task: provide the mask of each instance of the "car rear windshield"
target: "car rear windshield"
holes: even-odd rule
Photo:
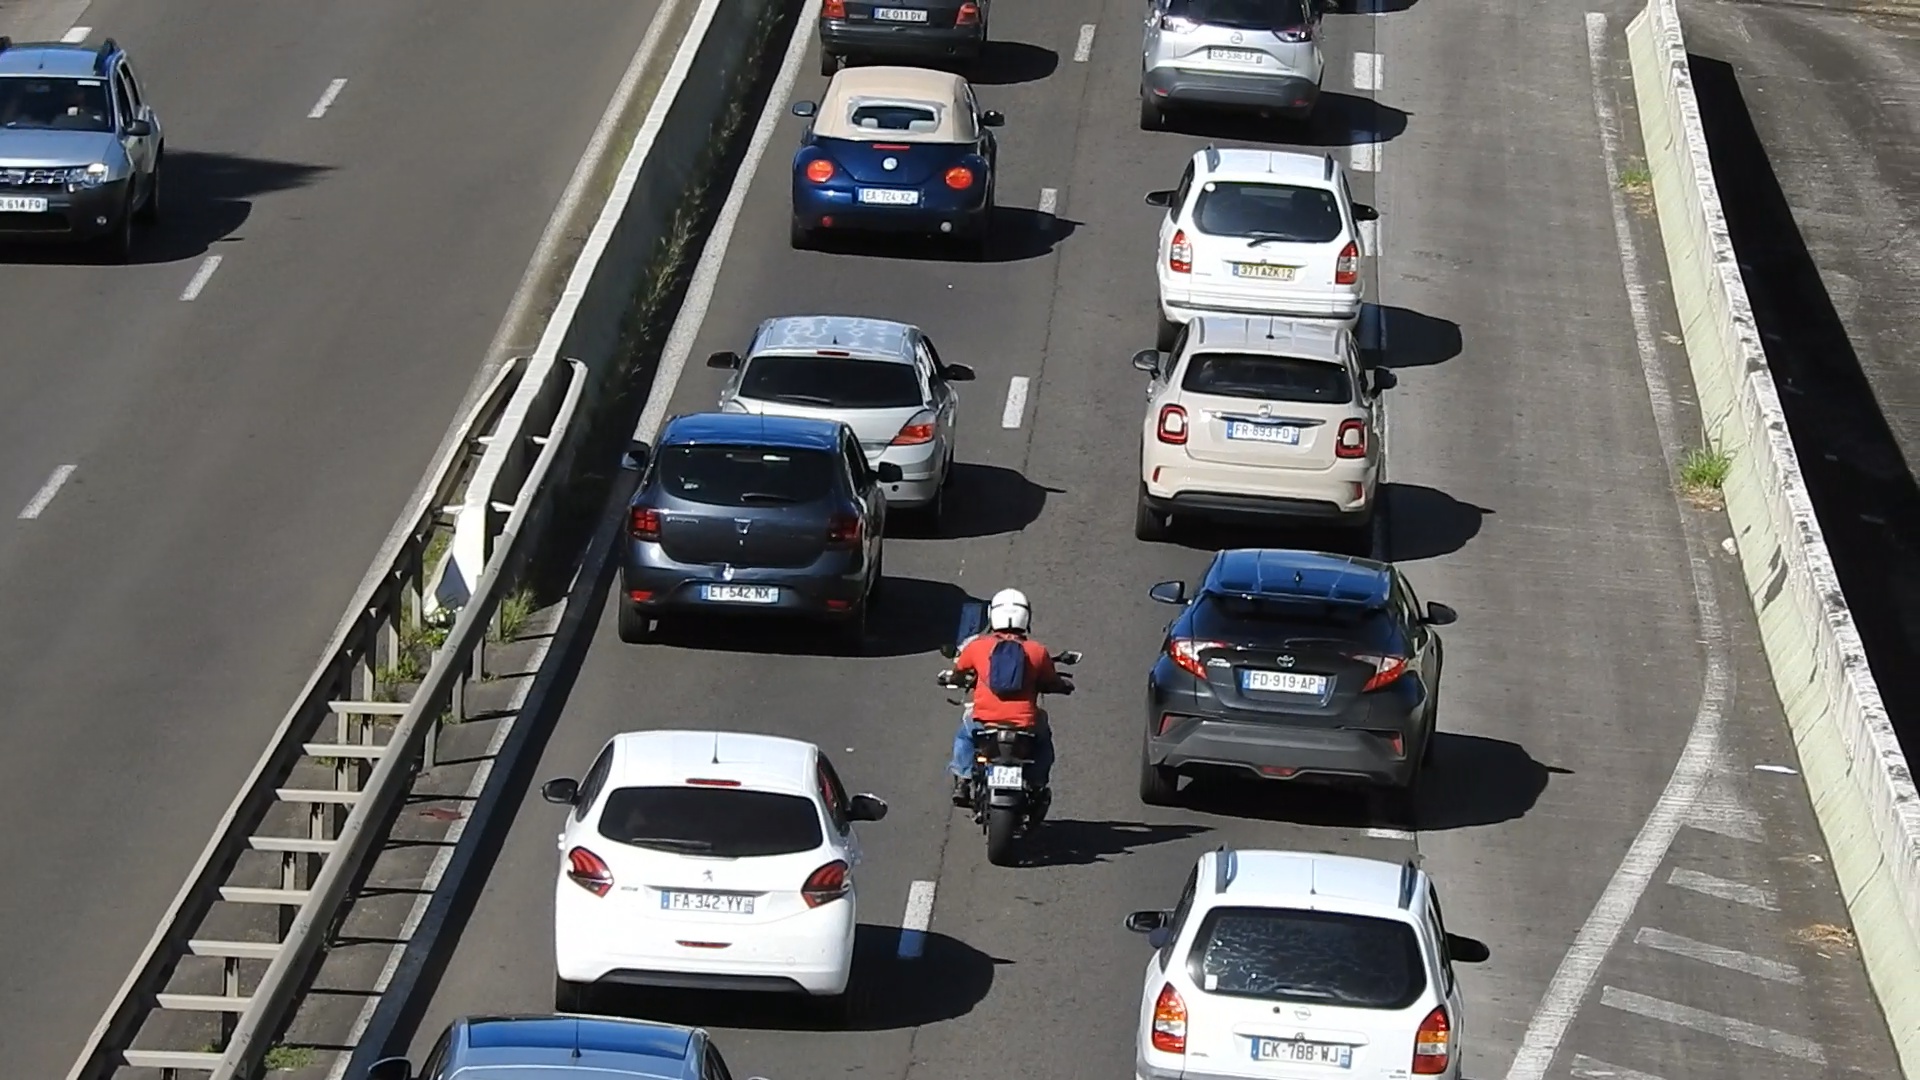
[[[1170,17],[1185,19],[1199,24],[1237,29],[1265,30],[1296,27],[1306,23],[1309,17],[1301,0],[1170,0],[1166,13]]]
[[[941,108],[931,103],[887,101],[856,101],[852,107],[848,118],[852,126],[863,131],[883,132],[931,133],[939,128]]]
[[[918,408],[922,403],[921,389],[915,368],[906,363],[811,356],[767,356],[750,359],[744,371],[739,391],[742,396],[756,400],[832,408],[863,409]]]
[[[724,446],[697,446],[689,447],[668,447],[659,452],[658,475],[661,486],[674,497],[711,505],[728,506],[755,506],[808,503],[824,498],[833,488],[836,457],[823,452],[803,449]]]
[[[1402,641],[1392,616],[1384,609],[1361,604],[1310,600],[1258,598],[1210,593],[1199,603],[1197,629],[1211,638],[1262,645],[1319,640],[1397,650]]]
[[[1408,923],[1336,912],[1234,907],[1211,911],[1200,929],[1188,961],[1190,977],[1207,993],[1287,1002],[1397,1011],[1416,1003],[1427,984],[1419,941]]]
[[[1343,365],[1324,361],[1282,356],[1220,352],[1199,354],[1190,358],[1181,388],[1188,392],[1228,397],[1337,405],[1353,401],[1352,381]]]
[[[0,77],[0,128],[20,130],[25,129],[101,132],[112,132],[112,112],[108,91],[102,79],[20,77]]]
[[[726,857],[763,857],[800,853],[818,848],[823,837],[815,803],[801,796],[739,788],[733,787],[620,787],[609,794],[597,828],[603,837],[623,844],[682,853]]]
[[[1194,225],[1206,235],[1314,244],[1331,242],[1342,234],[1343,222],[1334,193],[1330,189],[1265,183],[1216,181],[1205,184],[1193,211]]]

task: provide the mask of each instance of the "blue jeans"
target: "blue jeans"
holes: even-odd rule
[[[1035,760],[1028,766],[1027,775],[1030,783],[1037,789],[1045,788],[1049,783],[1051,769],[1055,761],[1055,750],[1050,725],[1043,720],[1039,727],[1035,744]],[[955,734],[949,770],[954,777],[966,777],[972,775],[973,759],[972,734],[982,726],[971,721],[970,714],[963,713],[961,722]]]

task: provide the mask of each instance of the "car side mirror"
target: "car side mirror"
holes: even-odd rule
[[[1466,937],[1449,932],[1445,936],[1445,943],[1449,959],[1463,963],[1481,964],[1491,958],[1491,950],[1487,945],[1475,939]]]
[[[995,110],[985,110],[980,117],[980,124],[985,127],[992,128],[1003,126],[1006,121],[1004,114]]]
[[[1429,601],[1424,622],[1431,626],[1444,626],[1457,622],[1458,614],[1456,610],[1445,604]]]
[[[1144,910],[1132,912],[1125,917],[1124,924],[1129,931],[1140,933],[1150,933],[1165,927],[1171,922],[1171,912],[1166,910]]]
[[[579,786],[577,781],[571,778],[556,778],[543,783],[541,790],[542,797],[548,802],[563,805],[573,805],[579,796]]]
[[[1377,394],[1392,389],[1398,385],[1397,375],[1391,369],[1378,368],[1371,370],[1370,379],[1373,393]]]
[[[875,472],[880,481],[886,483],[897,483],[901,481],[903,476],[902,470],[898,464],[891,462],[882,462],[876,466]]]
[[[1377,221],[1380,216],[1378,210],[1372,205],[1356,203],[1353,206],[1353,216],[1357,222]]]
[[[790,110],[793,115],[800,118],[813,118],[817,112],[816,102],[805,100],[793,102]]]
[[[730,351],[718,351],[713,353],[707,358],[706,366],[715,369],[734,369],[740,366],[741,358],[737,353]]]
[[[848,816],[851,820],[878,822],[886,817],[889,807],[885,801],[871,794],[858,794],[851,797],[848,808]]]
[[[1171,208],[1175,192],[1171,189],[1151,191],[1145,195],[1144,200],[1147,205],[1164,208]]]
[[[151,122],[145,119],[135,119],[128,122],[126,126],[126,134],[130,137],[144,137],[151,136],[154,132]]]
[[[1149,349],[1137,352],[1132,359],[1132,364],[1137,369],[1152,374],[1157,374],[1161,355],[1157,350]]]
[[[941,374],[947,381],[958,382],[973,381],[976,377],[976,371],[966,364],[949,364],[941,367]]]
[[[621,468],[625,470],[639,471],[644,469],[650,454],[651,449],[648,443],[643,440],[631,440],[627,449],[622,455]]]
[[[371,1065],[365,1075],[367,1080],[412,1080],[412,1069],[410,1061],[406,1058],[395,1057],[378,1060]]]
[[[1149,591],[1150,598],[1158,602],[1177,605],[1184,605],[1187,601],[1186,590],[1183,581],[1168,581],[1156,584]]]

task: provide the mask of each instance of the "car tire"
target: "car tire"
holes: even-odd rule
[[[853,1026],[857,1020],[860,1012],[858,997],[850,979],[849,986],[839,995],[812,996],[808,1000],[808,1010],[821,1026],[836,1029],[843,1029]]]
[[[851,656],[861,656],[865,654],[867,621],[869,610],[873,602],[871,588],[869,594],[861,599],[853,613],[841,621],[836,627],[836,635],[844,653]],[[878,580],[876,575],[876,588]]]
[[[1179,800],[1179,777],[1177,771],[1171,768],[1153,765],[1149,756],[1147,743],[1143,742],[1141,757],[1139,783],[1139,797],[1144,805],[1159,807],[1177,806]]]
[[[796,217],[790,224],[790,247],[794,250],[811,250],[815,245],[812,230],[805,228]]]
[[[1148,503],[1143,483],[1137,499],[1136,512],[1135,535],[1138,540],[1149,542],[1157,542],[1165,540],[1170,532],[1168,515],[1155,510]]]
[[[1386,789],[1383,799],[1385,814],[1390,824],[1410,832],[1418,828],[1419,796],[1424,769],[1417,766],[1405,785]]]
[[[1146,89],[1142,87],[1140,101],[1139,126],[1142,131],[1165,131],[1167,118],[1165,109],[1151,99]]]
[[[155,164],[150,180],[150,185],[147,199],[137,212],[135,220],[142,225],[152,225],[158,222],[161,214],[162,184],[164,155],[156,157]]]
[[[1420,764],[1423,769],[1432,765],[1436,756],[1438,709],[1440,701],[1440,693],[1437,680],[1428,714],[1426,737],[1421,753]]]
[[[947,485],[944,480],[936,487],[933,499],[918,510],[917,517],[923,530],[934,533],[938,532],[944,519],[946,491]]]
[[[1156,349],[1162,352],[1171,352],[1182,325],[1172,321],[1162,315],[1157,318],[1156,337]]]
[[[822,49],[820,60],[820,74],[824,77],[831,77],[845,66],[845,59]]]
[[[619,601],[617,628],[621,642],[628,644],[645,644],[652,640],[654,635],[651,624],[655,621],[644,611],[629,601],[623,599]]]
[[[555,976],[554,1005],[556,1013],[583,1013],[587,1011],[589,992],[589,986],[583,983],[575,982]]]

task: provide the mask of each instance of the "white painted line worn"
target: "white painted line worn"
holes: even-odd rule
[[[1096,31],[1096,24],[1085,24],[1080,27],[1073,57],[1074,62],[1084,63],[1089,61]]]
[[[1384,59],[1381,53],[1359,51],[1354,54],[1353,84],[1356,89],[1366,91],[1377,91],[1382,88]]]
[[[1758,1048],[1821,1065],[1827,1063],[1820,1044],[1803,1037],[1656,998],[1604,985],[1601,996],[1603,1005],[1647,1018],[1672,1024]]]
[[[936,882],[929,880],[917,880],[912,882],[903,917],[897,956],[901,959],[918,959],[923,955],[926,933],[930,927],[936,891]]]
[[[1700,796],[1717,761],[1726,705],[1734,688],[1727,636],[1699,528],[1683,515],[1683,531],[1699,628],[1707,651],[1701,698],[1687,739],[1665,788],[1560,964],[1529,1024],[1505,1080],[1543,1080],[1606,959]],[[1655,347],[1647,291],[1642,280],[1618,185],[1619,133],[1603,75],[1606,25],[1604,15],[1587,16],[1590,73],[1617,242],[1643,376],[1652,406],[1659,444],[1670,469],[1684,450],[1673,397]]]
[[[1037,209],[1039,214],[1051,216],[1057,213],[1058,193],[1057,189],[1049,187],[1041,189]]]
[[[1771,911],[1778,910],[1776,899],[1771,889],[1729,880],[1685,868],[1675,868],[1668,878],[1668,884],[1723,900]]]
[[[1378,257],[1381,253],[1379,236],[1378,219],[1358,222],[1362,255]]]
[[[318,119],[322,118],[341,93],[348,81],[346,78],[336,78],[330,82],[308,114],[308,119]]]
[[[1381,146],[1371,140],[1373,133],[1356,131],[1352,134],[1355,141],[1350,148],[1350,166],[1353,171],[1370,173],[1380,171]]]
[[[203,261],[181,294],[179,299],[184,302],[194,301],[202,292],[221,264],[222,255],[209,255]]]
[[[1773,764],[1759,764],[1754,766],[1755,770],[1768,772],[1785,775],[1797,775],[1797,770],[1789,766]]]
[[[18,520],[32,520],[38,518],[47,508],[78,467],[72,464],[63,464],[54,469],[49,478],[18,514]]]
[[[87,26],[74,26],[61,37],[61,41],[66,44],[79,44],[86,41],[91,32],[92,28]]]
[[[1572,1075],[1587,1080],[1662,1080],[1662,1078],[1646,1073],[1614,1065],[1583,1055],[1575,1055],[1571,1069]]]
[[[1729,785],[1727,772],[1716,768],[1687,822],[1689,827],[1746,842],[1759,843],[1765,840],[1764,825],[1758,814],[1749,808]]]
[[[1017,429],[1021,424],[1027,399],[1030,379],[1025,376],[1015,376],[1011,378],[1002,418],[1003,429]]]
[[[1772,981],[1793,985],[1802,985],[1805,977],[1792,965],[1729,948],[1695,940],[1651,927],[1645,927],[1638,931],[1634,939],[1636,944]]]
[[[1371,838],[1397,840],[1409,840],[1413,839],[1413,833],[1405,830],[1381,827],[1369,827],[1366,832],[1367,836]]]

